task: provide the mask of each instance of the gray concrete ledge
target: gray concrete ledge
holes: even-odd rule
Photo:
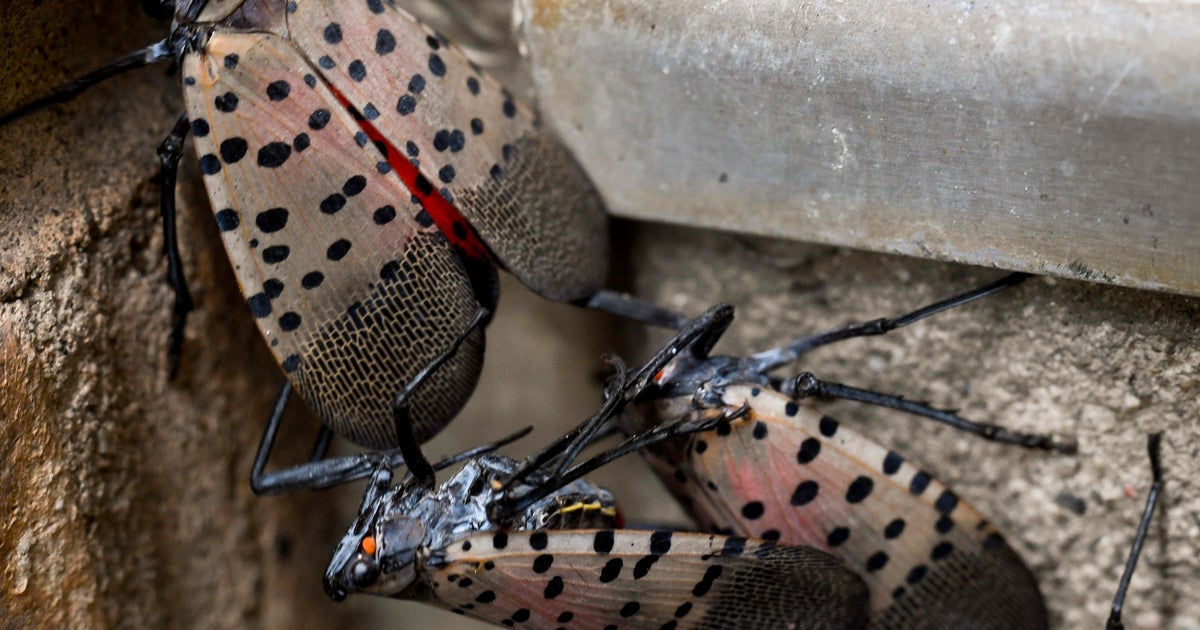
[[[684,3],[671,0],[520,0],[520,38],[529,53],[541,109],[587,168],[617,215],[983,265],[1188,294],[1200,294],[1200,55],[1200,4],[1176,1],[898,3],[743,0],[715,3]]]

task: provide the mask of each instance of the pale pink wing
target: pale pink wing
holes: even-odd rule
[[[463,52],[389,2],[358,0],[339,2],[297,0],[287,18],[291,38],[317,65],[319,73],[393,145],[415,159],[422,174],[453,203],[504,266],[530,288],[551,299],[566,300],[589,296],[601,286],[607,272],[607,229],[603,204],[593,186],[565,148],[539,128],[533,113],[467,60]]]
[[[718,531],[767,538],[790,544],[810,545],[836,555],[865,580],[871,592],[872,620],[882,627],[909,627],[918,622],[946,628],[970,621],[971,627],[1037,627],[1046,625],[1046,612],[1035,578],[996,530],[973,508],[940,483],[893,452],[770,389],[740,384],[724,389],[724,407],[695,411],[699,414],[723,413],[749,403],[749,415],[674,445],[654,460],[657,470],[702,522]],[[660,409],[678,409],[683,407],[666,403]]]
[[[264,338],[301,395],[333,430],[365,446],[395,446],[391,401],[398,391],[466,328],[477,307],[468,278],[438,229],[420,216],[422,211],[375,147],[364,140],[360,129],[289,41],[269,33],[233,34],[216,32],[202,51],[185,56],[182,66],[185,100],[205,183],[233,268]],[[415,397],[413,418],[420,438],[430,437],[459,409],[473,388],[481,363],[482,333],[476,332],[454,357]]]
[[[829,556],[811,549],[707,534],[621,530],[570,530],[475,534],[454,545],[440,557],[431,558],[427,567],[436,602],[456,612],[499,624],[533,628],[704,628],[851,628],[866,615],[866,592],[861,581]]]

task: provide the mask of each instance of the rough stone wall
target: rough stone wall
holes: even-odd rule
[[[253,451],[281,376],[258,336],[233,279],[190,156],[179,196],[184,257],[197,308],[189,323],[179,380],[168,380],[165,348],[171,313],[158,217],[157,146],[181,111],[178,83],[161,65],[112,80],[71,102],[0,129],[0,470],[0,626],[7,628],[64,627],[286,627],[333,621],[320,589],[320,573],[343,520],[321,495],[304,494],[278,499],[254,499],[246,483]],[[8,6],[0,25],[0,42],[6,61],[0,73],[0,112],[48,89],[62,80],[163,35],[164,25],[146,18],[136,2],[90,3],[56,1]],[[281,458],[302,458],[316,425],[298,415],[307,428],[280,453]]]

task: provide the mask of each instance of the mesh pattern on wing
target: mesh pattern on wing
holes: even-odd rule
[[[608,263],[607,222],[603,203],[582,170],[561,145],[540,133],[530,133],[513,144],[507,159],[500,164],[498,173],[486,185],[462,189],[456,193],[456,204],[507,270],[537,293],[552,300],[567,301],[592,295],[603,286]],[[485,212],[470,212],[475,208],[484,208]]]
[[[994,535],[978,554],[959,552],[934,565],[929,574],[906,595],[895,600],[893,605],[874,618],[872,627],[884,628],[931,629],[961,627],[1006,629],[1025,628],[1046,628],[1047,613],[1035,579],[1014,551],[998,535]],[[946,592],[953,593],[953,597],[945,597]]]
[[[758,561],[749,564],[741,563],[736,566],[730,579],[722,578],[718,597],[710,606],[698,628],[803,628],[822,629],[861,627],[868,615],[867,591],[861,581],[830,556],[810,548],[802,547],[764,545],[752,552]],[[796,589],[795,584],[804,584],[806,588]]]
[[[464,330],[474,313],[474,301],[468,291],[448,292],[440,277],[463,273],[445,257],[432,255],[437,248],[445,248],[444,239],[423,234],[413,238],[388,275],[342,315],[317,329],[303,344],[303,362],[294,375],[299,392],[335,432],[363,446],[382,448],[396,447],[392,401],[400,390]],[[484,337],[481,329],[471,334],[452,358],[418,388],[411,400],[411,416],[417,440],[425,441],[435,434],[462,408],[475,386],[482,364]]]
[[[279,362],[299,392],[330,428],[361,444],[376,447],[396,446],[391,399],[465,329],[477,309],[470,279],[440,231],[422,221],[409,191],[332,92],[311,73],[312,65],[289,40],[267,33],[239,33],[217,28],[203,49],[181,61],[185,100],[206,187],[229,257],[254,319]],[[476,383],[483,337],[476,335],[450,363],[434,374],[416,395],[413,417],[418,438],[428,438],[457,412]]]
[[[562,530],[554,531],[479,531],[433,552],[424,569],[433,588],[434,603],[489,622],[528,628],[616,628],[631,629],[825,628],[860,627],[868,612],[868,591],[863,581],[827,554],[808,547],[780,546],[768,542],[684,532],[631,530]]]

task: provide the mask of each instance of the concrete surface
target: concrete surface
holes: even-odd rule
[[[690,3],[673,0],[520,0],[520,38],[529,53],[542,110],[602,190],[612,211],[620,216],[764,235],[1200,295],[1200,56],[1200,4],[1184,1],[1105,0],[1061,2],[1015,0],[921,3],[760,0]]]

